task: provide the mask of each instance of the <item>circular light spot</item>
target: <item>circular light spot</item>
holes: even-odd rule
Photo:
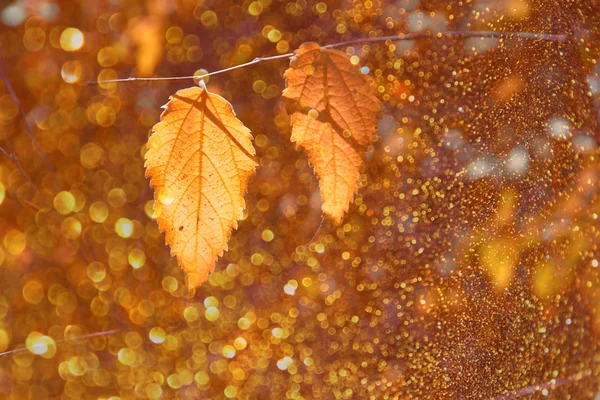
[[[101,202],[102,201],[97,201],[92,204],[89,209],[89,216],[94,222],[101,223],[105,221],[108,218],[109,212],[108,208],[105,203]]]
[[[205,311],[205,318],[210,321],[216,321],[219,317],[220,313],[218,309],[215,307],[208,307]]]
[[[227,398],[235,398],[237,395],[238,390],[237,387],[230,385],[224,389],[224,393]]]
[[[128,259],[129,263],[134,269],[138,269],[144,266],[146,262],[146,256],[145,252],[141,249],[132,249],[129,253]]]
[[[14,255],[19,255],[25,249],[26,245],[26,238],[23,232],[16,230],[9,230],[4,237],[4,245],[8,252]]]
[[[150,399],[157,399],[161,397],[163,392],[161,386],[157,383],[150,383],[146,388],[146,393]]]
[[[251,15],[256,16],[260,15],[263,11],[263,7],[262,6],[259,2],[255,1],[251,3],[248,8],[248,13]]]
[[[104,155],[104,150],[100,147],[94,143],[88,143],[81,148],[80,155],[80,161],[83,167],[87,169],[91,169],[97,167],[103,159]]]
[[[86,362],[84,358],[77,356],[73,356],[75,357],[71,357],[68,363],[68,368],[71,373],[76,376],[83,376],[87,371],[87,366]]]
[[[178,287],[178,282],[175,278],[171,276],[168,276],[162,279],[162,286],[164,290],[170,293],[172,293],[176,291]]]
[[[158,197],[159,201],[163,204],[167,206],[172,204],[174,200],[174,195],[171,189],[168,188],[164,188],[159,192]]]
[[[61,33],[60,40],[60,45],[63,50],[71,52],[77,51],[83,47],[85,41],[83,33],[79,30],[75,28],[67,28]]]
[[[267,36],[268,40],[274,43],[279,41],[282,37],[282,33],[278,30],[276,29],[272,29],[268,34]]]
[[[159,327],[155,327],[150,330],[149,335],[150,340],[154,343],[159,344],[163,343],[166,337],[166,334],[163,328]]]
[[[39,304],[43,300],[44,296],[44,288],[42,284],[36,281],[30,281],[23,287],[22,292],[23,297],[28,303],[33,304]]]
[[[106,269],[102,263],[98,262],[93,262],[88,265],[86,272],[89,279],[96,283],[101,282],[106,276]]]
[[[290,280],[284,287],[284,292],[289,295],[292,296],[294,295],[296,290],[298,286],[298,282],[295,280]]]
[[[218,18],[215,12],[214,11],[206,10],[201,16],[200,20],[203,25],[207,27],[210,27],[215,26],[218,22]]]
[[[206,385],[209,381],[209,377],[207,373],[203,371],[199,371],[201,372],[196,373],[195,377],[194,377],[198,385]]]
[[[118,353],[118,361],[125,365],[130,366],[134,364],[137,358],[135,353],[132,349],[126,348],[122,348]]]
[[[277,361],[277,367],[281,370],[286,370],[291,364],[292,366],[293,360],[289,357],[287,356]]]
[[[237,337],[234,342],[234,346],[237,350],[241,350],[245,349],[247,345],[247,341],[242,337]]]
[[[216,307],[219,305],[219,301],[216,297],[212,296],[210,296],[206,298],[203,303],[205,307]]]
[[[261,235],[262,240],[266,241],[267,242],[271,242],[274,238],[274,234],[271,230],[267,229],[263,231]]]
[[[113,207],[117,208],[121,207],[125,204],[126,200],[126,194],[122,189],[118,188],[113,188],[108,194],[108,203]]]
[[[198,310],[194,307],[187,307],[184,311],[183,315],[186,320],[190,322],[192,322],[198,319],[199,315]]]
[[[33,330],[27,337],[25,343],[26,346],[29,351],[34,354],[43,356],[45,358],[51,358],[55,354],[56,350],[56,346],[54,341],[51,337],[47,336]]]
[[[235,357],[236,351],[236,350],[233,346],[229,345],[224,345],[221,352],[224,357],[228,358],[232,359],[231,358]]]
[[[115,230],[118,235],[123,238],[127,238],[131,236],[133,234],[134,226],[132,221],[126,218],[120,218],[116,221],[115,226]]]
[[[18,2],[7,6],[2,12],[1,18],[3,23],[9,26],[16,26],[22,24],[27,17],[27,13],[25,9],[26,6],[25,3]]]
[[[75,198],[70,192],[66,191],[62,191],[56,195],[53,202],[55,208],[60,214],[64,215],[68,214],[74,210],[75,206]]]

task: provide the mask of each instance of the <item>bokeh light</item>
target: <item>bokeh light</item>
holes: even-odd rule
[[[0,4],[1,67],[19,102],[2,79],[0,88],[0,399],[236,399],[548,398],[594,399],[598,394],[600,328],[598,115],[600,108],[600,12],[599,2],[401,0],[344,2],[251,0],[244,2],[176,2],[38,2],[16,1]],[[290,111],[281,97],[288,60],[281,58],[203,78],[209,90],[225,97],[252,132],[259,165],[246,193],[244,214],[206,283],[198,272],[184,273],[177,265],[154,218],[175,199],[168,189],[153,195],[143,169],[147,138],[169,96],[181,88],[200,84],[197,80],[86,84],[99,79],[203,75],[262,57],[288,54],[306,42],[328,44],[414,32],[432,33],[430,39],[371,41],[338,47],[362,73],[386,108],[376,137],[365,157],[359,189],[347,216],[338,227],[322,219],[318,182],[304,152],[290,142]],[[443,30],[480,30],[567,33],[566,42],[512,38],[435,38]],[[317,120],[325,115],[317,109],[306,111]]]

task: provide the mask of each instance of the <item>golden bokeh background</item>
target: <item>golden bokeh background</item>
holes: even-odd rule
[[[400,399],[519,398],[594,399],[600,385],[599,176],[598,150],[600,98],[600,2],[593,0],[572,1],[524,0],[488,1],[410,0],[382,1],[184,0],[38,1],[20,0],[0,4],[0,58],[4,80],[0,86],[0,399]],[[358,195],[340,227],[321,222],[319,186],[305,155],[289,142],[290,122],[281,94],[286,60],[272,61],[210,77],[207,88],[231,101],[239,118],[252,130],[260,165],[246,195],[247,213],[208,282],[196,290],[189,287],[152,218],[152,193],[144,176],[143,159],[147,137],[170,93],[194,83],[189,80],[90,84],[86,82],[121,77],[173,77],[222,69],[263,56],[284,54],[311,40],[323,45],[354,39],[430,30],[483,30],[567,33],[567,41],[509,39],[433,39],[356,44],[343,50],[370,76],[386,108],[377,140],[367,154]]]

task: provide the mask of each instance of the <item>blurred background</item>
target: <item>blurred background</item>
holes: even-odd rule
[[[600,382],[599,182],[598,148],[600,97],[600,3],[594,1],[503,0],[493,1],[398,0],[394,1],[168,0],[52,1],[4,1],[0,5],[0,358],[0,398],[13,399],[236,399],[329,399],[596,398]],[[444,30],[566,33],[567,41],[509,39],[430,39],[359,44],[339,49],[356,58],[387,108],[362,170],[360,191],[341,225],[322,224],[318,183],[304,153],[289,142],[290,120],[281,97],[287,60],[271,61],[206,79],[209,89],[231,101],[239,119],[252,130],[260,166],[249,184],[246,213],[207,284],[191,290],[152,218],[152,195],[142,162],[147,138],[170,94],[194,81],[87,84],[91,81],[128,77],[170,77],[207,73],[265,56],[289,53],[309,40],[324,45],[360,38]]]

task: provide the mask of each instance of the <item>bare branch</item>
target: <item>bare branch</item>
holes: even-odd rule
[[[35,189],[38,193],[40,192],[36,185],[25,171],[21,165],[18,159],[17,155],[8,139],[5,131],[3,131],[3,135],[5,140],[8,151],[0,146],[0,152],[4,154],[9,161],[13,163],[13,164],[19,170],[23,176]]]
[[[452,37],[457,38],[478,37],[483,38],[518,39],[553,41],[566,41],[568,37],[566,34],[555,34],[524,32],[475,31],[445,31],[437,33],[421,32],[370,38],[362,38],[339,43],[321,46],[326,49],[333,48],[362,43],[389,41],[412,40],[432,38],[433,39],[448,38]],[[268,61],[293,57],[294,52],[280,55],[267,57],[259,57],[249,62],[201,75],[182,76],[174,77],[161,77],[149,78],[133,77],[118,79],[95,81],[90,81],[86,83],[92,85],[110,83],[135,82],[158,81],[172,81],[177,80],[200,79],[223,73]]]

